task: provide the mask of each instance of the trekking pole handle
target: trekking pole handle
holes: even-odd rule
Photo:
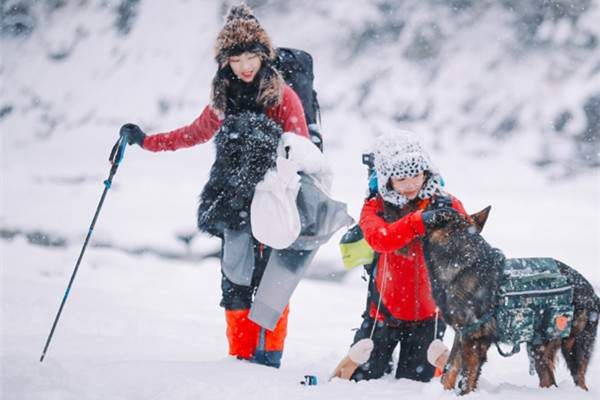
[[[105,187],[110,188],[112,181],[113,176],[116,174],[119,165],[123,159],[125,152],[126,147],[128,143],[128,138],[125,136],[121,136],[114,145],[112,149],[109,157],[109,161],[112,165],[108,179],[104,181]]]

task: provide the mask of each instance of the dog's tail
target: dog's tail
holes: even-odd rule
[[[594,339],[595,339],[597,327],[599,322],[600,312],[600,299],[596,293],[593,293],[593,303],[594,301],[593,307],[591,307],[588,319],[588,325],[593,325],[589,328],[593,331],[593,335]]]
[[[557,261],[558,267],[562,274],[566,276],[573,289],[573,297],[574,313],[571,334],[566,338],[562,340],[562,354],[571,373],[575,384],[580,387],[587,390],[585,379],[585,375],[589,363],[592,358],[598,327],[600,312],[600,299],[595,292],[593,287],[583,276],[573,269],[565,264]]]
[[[595,312],[600,313],[600,297],[594,293],[593,295],[594,299],[593,300],[594,304],[593,307],[592,307]]]

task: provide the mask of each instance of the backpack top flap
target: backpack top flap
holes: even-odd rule
[[[516,297],[533,297],[543,295],[553,295],[573,291],[565,276],[561,274],[554,259],[548,258],[514,258],[512,259],[506,259],[503,272],[503,278],[500,287],[501,296]]]

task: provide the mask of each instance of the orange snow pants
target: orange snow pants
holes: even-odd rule
[[[255,293],[263,274],[272,249],[259,243],[255,239],[254,256],[254,270],[250,285],[246,286],[235,284],[223,273],[221,282],[222,294],[221,306],[225,308],[225,314],[227,326],[226,333],[229,346],[229,354],[254,362],[279,368],[280,364],[287,330],[287,324],[289,309],[289,304],[284,310],[273,331],[266,330],[252,321],[248,317]]]
[[[286,307],[273,331],[266,330],[255,323],[248,318],[249,309],[239,310],[225,310],[227,327],[226,333],[229,345],[229,354],[245,359],[269,366],[279,367],[281,360],[285,338],[287,334],[287,323],[289,310],[289,306]]]

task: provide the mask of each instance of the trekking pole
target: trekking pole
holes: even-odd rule
[[[107,193],[111,186],[113,178],[117,171],[119,165],[122,160],[127,144],[127,138],[122,135],[112,148],[109,158],[110,163],[112,164],[108,178],[104,182],[105,187],[98,205],[87,235],[69,282],[51,329],[50,333],[47,338],[43,351],[40,358],[40,362],[43,362],[46,353],[53,336],[54,332],[70,291],[79,267],[96,222]]]

